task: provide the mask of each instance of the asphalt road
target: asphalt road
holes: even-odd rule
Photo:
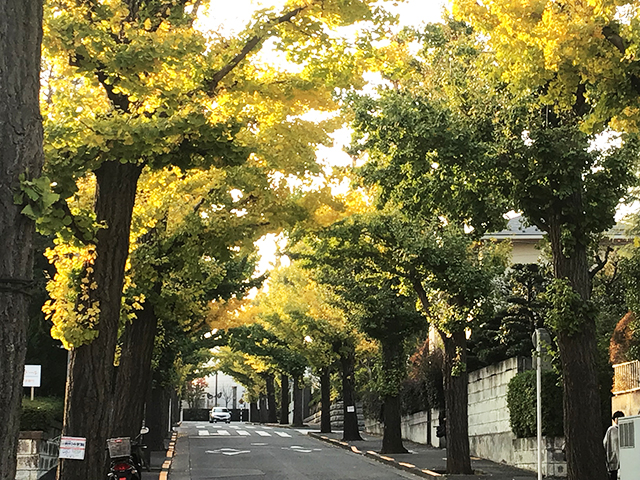
[[[419,477],[386,466],[374,461],[319,441],[306,435],[308,431],[283,428],[275,428],[234,422],[230,424],[211,424],[204,422],[183,422],[179,430],[175,455],[169,476],[169,480],[203,480],[233,478],[245,480],[383,480],[415,479]]]

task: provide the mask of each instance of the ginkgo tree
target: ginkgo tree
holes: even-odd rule
[[[20,180],[30,181],[39,175],[43,160],[42,143],[42,122],[38,106],[42,13],[42,0],[2,1],[1,8],[4,12],[0,21],[0,62],[3,72],[0,78],[0,142],[2,146],[0,157],[0,247],[2,254],[0,261],[0,336],[5,346],[0,356],[0,383],[2,387],[0,398],[0,478],[15,478],[18,441],[19,417],[27,339],[29,291],[33,276],[33,238],[35,233],[33,220],[20,215],[22,208],[14,203],[14,194],[19,190]]]
[[[108,406],[120,314],[124,271],[129,251],[130,224],[140,175],[145,168],[156,169],[171,165],[184,169],[217,167],[224,170],[242,164],[278,184],[274,171],[299,174],[315,169],[314,145],[329,142],[326,131],[336,127],[336,119],[318,123],[300,117],[311,110],[335,109],[333,91],[359,83],[365,59],[349,42],[326,31],[362,20],[376,24],[388,18],[368,0],[287,2],[281,10],[260,10],[245,30],[232,38],[203,34],[193,26],[203,2],[187,0],[165,1],[126,1],[110,0],[80,3],[62,0],[46,4],[44,53],[46,86],[42,101],[46,136],[47,174],[53,190],[49,192],[45,181],[39,196],[26,205],[25,212],[34,216],[42,230],[61,232],[61,242],[69,242],[70,255],[83,257],[69,277],[72,309],[62,313],[77,334],[72,345],[64,431],[68,435],[87,436],[87,462],[60,462],[60,477],[66,479],[99,478],[105,452],[103,447],[111,422]],[[277,47],[302,64],[302,70],[293,73],[255,62],[252,56],[272,36]],[[95,201],[78,209],[68,200],[78,193],[78,180],[95,175]],[[86,405],[98,405],[102,411],[87,410]]]
[[[546,323],[557,331],[564,382],[565,427],[569,476],[576,479],[599,478],[605,475],[597,425],[601,423],[596,366],[595,317],[591,300],[591,279],[606,261],[588,255],[598,236],[613,224],[615,208],[633,179],[629,170],[638,156],[634,135],[621,135],[609,149],[594,148],[595,137],[590,134],[598,111],[596,100],[602,100],[587,82],[582,83],[574,73],[582,68],[581,57],[564,56],[559,64],[542,62],[544,45],[555,49],[555,35],[545,23],[565,6],[543,1],[535,4],[497,1],[481,5],[470,2],[458,2],[458,13],[465,14],[480,31],[453,19],[445,24],[429,26],[422,36],[424,47],[414,62],[415,68],[397,81],[408,88],[382,92],[380,99],[364,99],[356,116],[361,151],[367,150],[373,160],[362,171],[365,180],[378,188],[383,203],[391,201],[415,212],[440,213],[447,221],[466,225],[472,235],[480,235],[499,225],[508,209],[521,210],[532,224],[548,234],[553,258],[554,279],[546,293],[552,306]],[[588,35],[574,41],[592,45],[597,55],[601,39],[588,40]],[[516,65],[527,66],[518,78]],[[521,22],[520,14],[524,11],[532,14]],[[517,52],[510,61],[504,60],[511,52]],[[577,22],[569,28],[580,31]],[[540,29],[531,28],[538,21]]]

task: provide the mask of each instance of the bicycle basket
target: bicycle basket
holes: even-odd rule
[[[129,456],[131,453],[131,444],[130,437],[121,437],[117,438],[111,438],[107,439],[107,442],[109,453],[110,458],[114,458],[118,457]]]

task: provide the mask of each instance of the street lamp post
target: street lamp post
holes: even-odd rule
[[[537,328],[532,336],[533,343],[536,349],[536,400],[537,446],[537,476],[538,480],[542,480],[542,410],[541,399],[542,359],[543,351],[542,353],[543,343],[547,346],[549,345],[551,340],[548,331],[543,328]]]

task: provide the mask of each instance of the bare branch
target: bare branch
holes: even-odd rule
[[[213,93],[222,79],[227,75],[243,61],[262,41],[270,36],[269,32],[270,28],[289,21],[307,7],[299,7],[277,18],[271,20],[267,22],[262,26],[265,33],[261,35],[256,35],[250,38],[239,53],[228,63],[219,70],[207,81],[206,88],[210,93]]]
[[[608,259],[610,253],[613,252],[613,248],[611,246],[607,246],[605,253],[604,259],[600,258],[599,255],[596,255],[596,264],[589,272],[590,278],[594,278],[594,276],[606,266]]]

